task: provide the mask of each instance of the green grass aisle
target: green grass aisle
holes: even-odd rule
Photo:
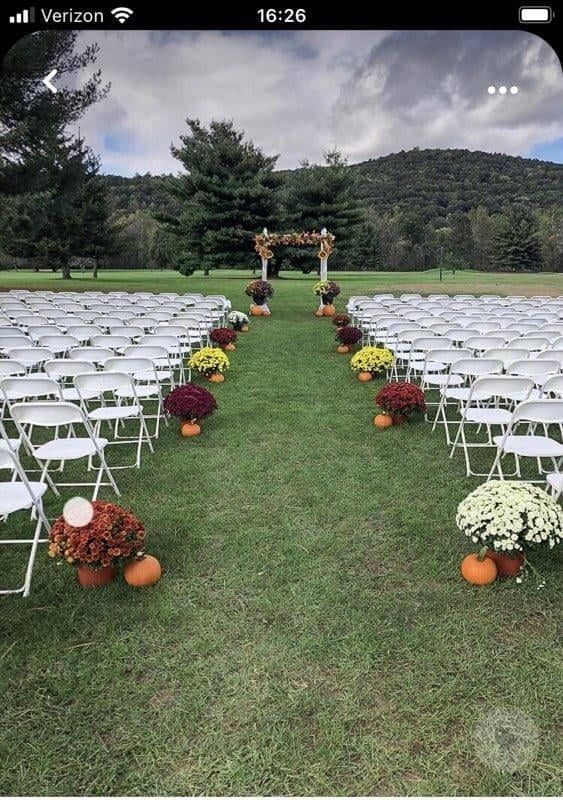
[[[376,384],[359,385],[349,370],[347,357],[336,354],[333,325],[312,315],[316,300],[304,282],[278,281],[270,319],[256,319],[249,334],[241,334],[225,384],[212,387],[220,407],[195,440],[181,440],[173,421],[139,473],[119,473],[124,500],[147,524],[149,547],[166,568],[162,581],[151,590],[133,591],[121,583],[90,593],[75,586],[70,572],[39,556],[30,601],[1,601],[0,666],[3,712],[0,721],[0,787],[13,794],[556,794],[562,791],[556,722],[559,701],[557,555],[538,562],[548,586],[539,593],[533,581],[472,588],[462,582],[457,569],[466,546],[454,527],[455,507],[476,483],[464,479],[461,461],[450,463],[442,436],[419,423],[379,432],[372,427]],[[529,714],[541,728],[538,760],[513,775],[497,773],[476,760],[472,734],[479,716],[501,706]],[[234,296],[230,283],[212,285]]]

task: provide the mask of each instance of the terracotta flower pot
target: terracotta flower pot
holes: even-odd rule
[[[360,382],[367,382],[372,380],[373,378],[372,374],[369,372],[359,372],[357,377]]]
[[[217,373],[212,373],[208,376],[208,380],[213,383],[220,383],[224,382],[225,378],[223,374],[219,372],[215,372]]]
[[[496,564],[499,577],[514,577],[519,574],[525,562],[525,555],[522,551],[517,551],[512,554],[505,552],[498,552],[488,549],[487,556],[493,560]]]
[[[344,344],[340,344],[337,348],[337,352],[342,354],[346,354],[350,352],[350,348],[349,346]]]
[[[76,570],[78,583],[84,588],[90,588],[102,586],[109,584],[115,579],[117,572],[117,568],[113,566],[102,567],[101,569],[96,569],[86,566],[79,566]]]
[[[399,425],[405,423],[408,419],[408,417],[404,415],[392,413],[390,416],[391,416],[393,425]]]

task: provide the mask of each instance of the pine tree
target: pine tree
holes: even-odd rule
[[[18,208],[24,219],[24,225],[10,212],[0,227],[0,247],[8,254],[41,257],[55,269],[61,267],[65,279],[70,277],[69,259],[79,246],[95,256],[107,231],[103,229],[107,215],[104,210],[103,189],[89,182],[97,172],[97,165],[90,151],[67,132],[88,107],[105,96],[110,87],[101,85],[101,74],[98,70],[78,88],[61,87],[55,95],[46,91],[40,79],[53,67],[70,76],[95,63],[98,50],[97,45],[92,45],[79,52],[74,50],[78,33],[70,31],[40,31],[20,39],[6,56],[0,90],[0,192],[3,206],[9,209]],[[83,225],[95,236],[91,243],[86,243]],[[29,219],[33,220],[32,226],[25,223]]]
[[[336,269],[353,266],[352,262],[362,220],[362,214],[357,196],[358,185],[355,173],[347,167],[346,161],[338,151],[330,151],[325,156],[325,165],[303,163],[300,169],[290,174],[286,191],[284,195],[285,222],[285,230],[304,231],[318,231],[325,227],[336,237],[335,248],[329,262],[329,269]],[[302,248],[285,248],[286,252],[280,255],[290,261],[292,266],[307,272],[319,266],[315,261],[316,253],[304,252]]]
[[[538,237],[538,227],[537,222],[530,210],[524,207],[518,207],[501,216],[493,244],[493,262],[498,270],[507,271],[539,271],[541,267],[541,255]]]
[[[181,269],[185,274],[202,267],[207,275],[212,268],[229,268],[251,267],[257,259],[252,238],[265,226],[271,227],[277,210],[279,177],[273,171],[277,158],[265,156],[252,142],[244,140],[244,133],[235,129],[231,121],[212,121],[207,130],[198,120],[187,119],[188,133],[180,137],[182,143],[180,147],[172,147],[172,153],[182,164],[186,171],[177,188],[177,199],[182,203],[182,210],[178,218],[169,225],[169,229],[179,237],[181,243],[179,248]]]

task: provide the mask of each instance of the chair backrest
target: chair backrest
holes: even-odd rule
[[[35,402],[15,403],[11,408],[11,415],[16,424],[50,428],[78,423],[84,424],[87,430],[91,430],[83,411],[79,406],[68,402],[62,401],[58,402]]]
[[[559,362],[555,360],[539,359],[527,359],[513,362],[507,369],[507,373],[515,375],[523,375],[531,377],[544,376],[548,374],[555,374],[559,372],[560,367]]]
[[[158,377],[153,359],[144,357],[126,356],[120,356],[108,359],[104,365],[104,371],[111,372],[118,372],[130,375],[137,380],[158,382]]]
[[[148,358],[153,360],[158,359],[168,359],[168,349],[162,346],[148,345],[131,345],[124,350],[124,355],[130,357],[141,357]]]
[[[99,347],[78,347],[68,351],[68,358],[81,361],[89,361],[98,364],[103,364],[107,359],[112,357],[114,353],[111,349]]]
[[[471,358],[472,354],[471,350],[467,349],[455,348],[451,347],[445,347],[431,348],[425,351],[426,355],[425,360],[425,373],[427,368],[437,364],[440,365],[442,364],[450,366],[462,359]]]
[[[72,359],[54,359],[44,363],[43,368],[48,376],[56,380],[67,378],[72,378],[85,372],[90,372],[95,370],[95,366],[94,362],[83,360],[83,361]]]
[[[111,350],[116,350],[124,348],[131,344],[133,336],[127,335],[101,334],[92,337],[91,343],[93,347],[98,347],[107,348]]]
[[[497,336],[480,335],[476,336],[472,336],[465,340],[464,345],[469,348],[476,351],[481,352],[497,347],[502,347],[505,342],[504,336]]]
[[[6,352],[9,358],[14,359],[26,365],[31,366],[41,363],[52,358],[52,351],[46,348],[32,347],[17,347],[7,349]]]
[[[457,360],[452,364],[452,374],[460,375],[466,377],[476,377],[486,375],[502,374],[504,367],[502,359],[486,358],[480,358],[470,357]]]
[[[67,335],[73,336],[78,340],[80,344],[90,341],[91,337],[103,334],[102,331],[98,326],[88,324],[84,325],[72,325],[67,328]]]
[[[558,361],[560,365],[560,368],[563,368],[563,349],[549,349],[536,354],[536,360],[549,360]]]
[[[534,382],[532,378],[521,376],[491,375],[477,377],[472,384],[468,400],[468,405],[475,401],[489,400],[495,398],[500,398],[514,402],[521,402],[529,397],[534,388]]]
[[[30,398],[38,398],[53,397],[57,399],[61,399],[61,393],[59,385],[56,381],[48,377],[40,376],[13,376],[4,378],[0,380],[0,392],[5,399],[9,401],[18,400],[24,400]]]
[[[540,400],[528,400],[521,403],[514,410],[510,426],[511,429],[518,423],[523,421],[550,424],[555,423],[559,424],[563,423],[563,399],[542,399]]]
[[[0,336],[0,350],[5,352],[13,348],[24,347],[29,347],[33,346],[32,341],[25,336]]]
[[[494,348],[486,350],[482,355],[483,358],[497,358],[502,360],[504,364],[504,368],[507,369],[512,362],[524,359],[529,358],[529,351],[519,348],[500,347],[502,348]]]
[[[16,375],[25,375],[27,372],[25,365],[13,359],[0,359],[0,378]]]
[[[123,372],[111,371],[95,372],[83,373],[76,376],[74,381],[74,385],[77,390],[79,395],[83,400],[99,398],[109,392],[113,393],[123,390],[131,393],[135,396],[134,384],[130,374]]]
[[[563,375],[558,374],[552,376],[547,379],[543,385],[542,390],[544,396],[549,397],[550,395],[554,395],[558,397],[563,398]]]
[[[65,352],[74,347],[78,347],[80,343],[79,340],[72,336],[60,334],[58,335],[41,336],[38,340],[38,345],[41,347],[45,347],[53,352]]]
[[[120,326],[114,326],[110,327],[110,334],[113,335],[120,336],[121,335],[129,337],[130,341],[140,337],[144,335],[144,328],[136,325],[128,325],[126,326],[122,325]]]
[[[508,346],[525,349],[531,352],[537,352],[550,346],[550,341],[547,337],[537,336],[530,336],[526,337],[519,337],[508,341]]]

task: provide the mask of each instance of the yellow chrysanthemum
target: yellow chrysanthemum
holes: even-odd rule
[[[359,372],[369,372],[373,374],[379,373],[388,369],[392,366],[394,359],[393,353],[386,348],[382,348],[370,346],[365,346],[355,353],[350,362],[352,370]]]
[[[224,373],[230,366],[230,362],[227,356],[221,348],[204,347],[193,354],[188,361],[188,366],[202,374],[207,374],[215,372]]]

